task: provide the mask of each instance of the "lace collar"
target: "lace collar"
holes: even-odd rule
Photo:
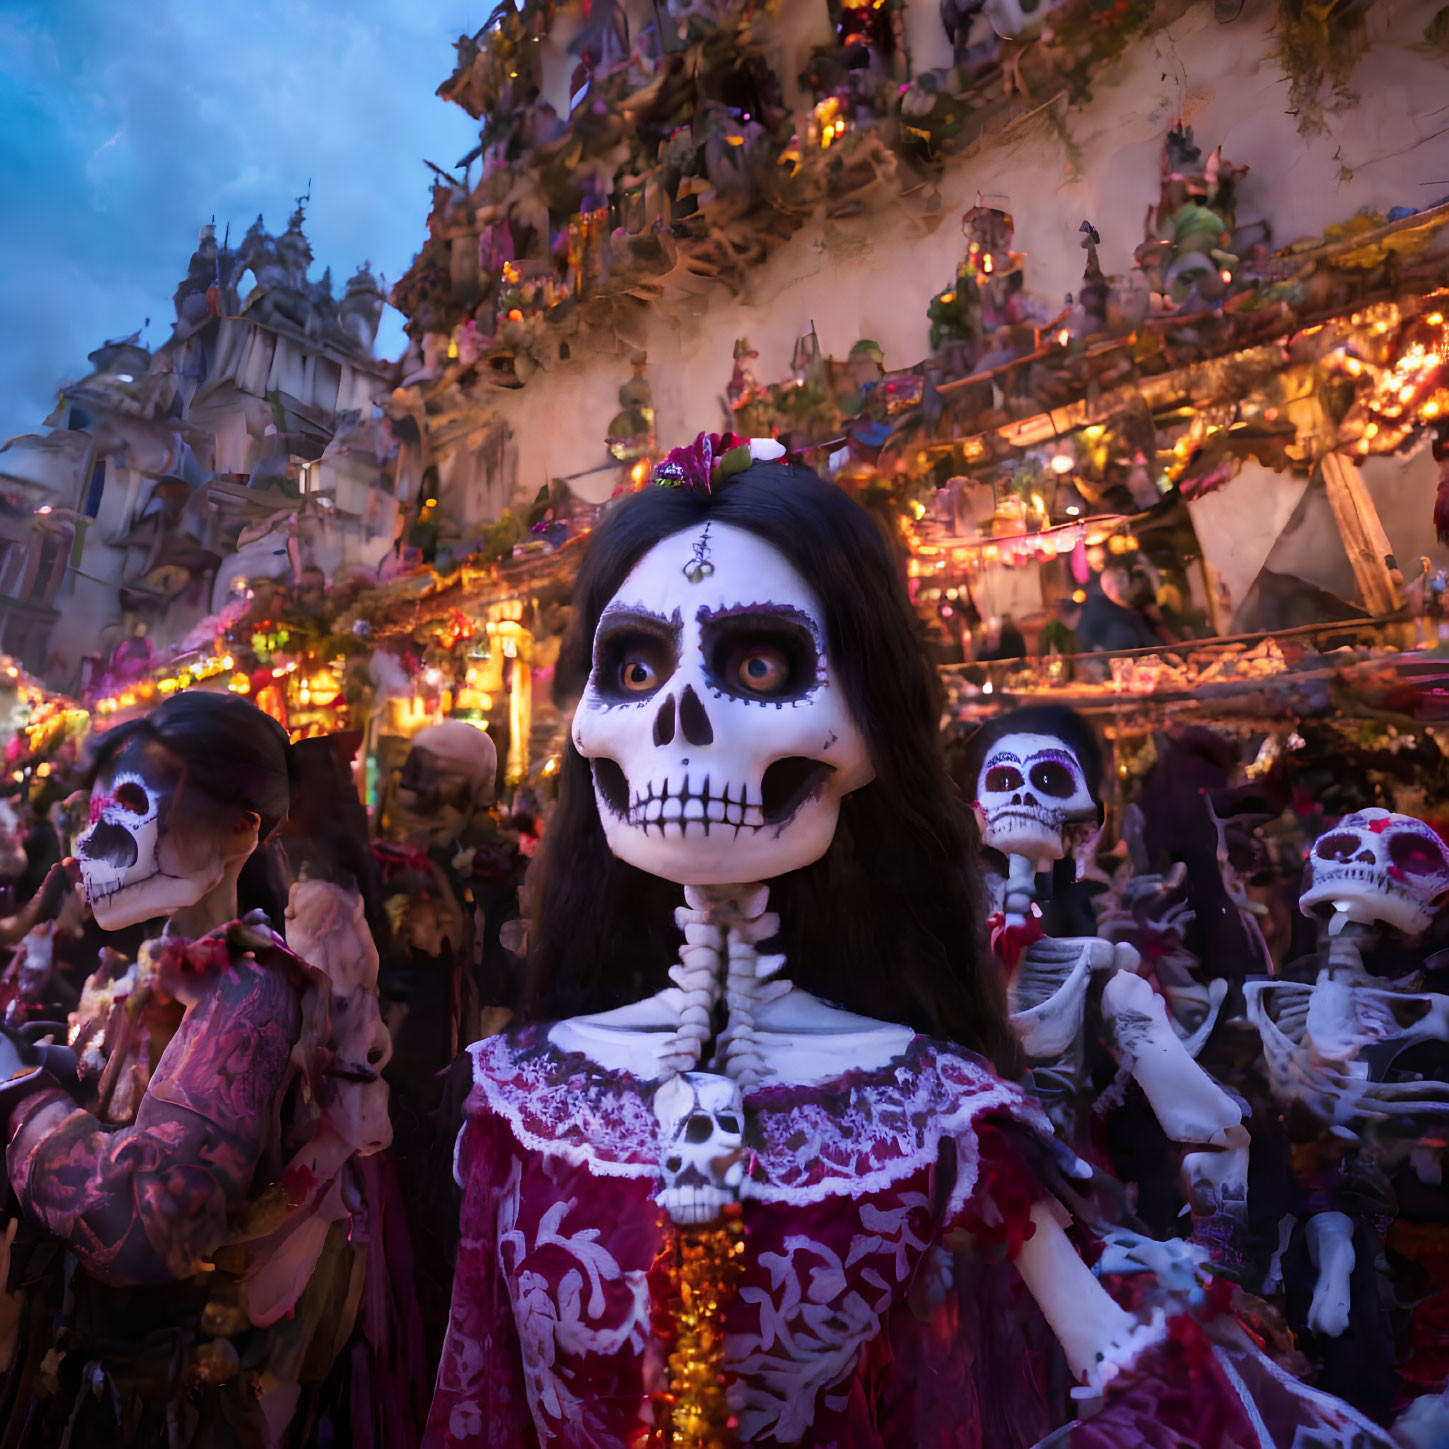
[[[746,1092],[747,1142],[754,1154],[751,1199],[795,1204],[878,1192],[935,1164],[943,1138],[958,1141],[958,1171],[950,1211],[964,1203],[975,1182],[974,1123],[984,1116],[1005,1116],[1050,1139],[1051,1127],[1038,1104],[1019,1088],[1000,1079],[982,1059],[947,1044],[916,1035],[887,1067],[868,1071],[845,1069],[833,1080],[806,1087],[765,1083]],[[549,1040],[547,1025],[536,1024],[477,1043],[471,1048],[475,1084],[467,1106],[470,1117],[487,1112],[502,1120],[525,1150],[563,1159],[603,1177],[655,1178],[660,1168],[660,1129],[652,1105],[658,1082],[603,1068],[581,1053],[563,1052]]]

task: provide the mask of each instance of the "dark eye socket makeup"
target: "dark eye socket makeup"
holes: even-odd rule
[[[711,687],[731,696],[746,700],[792,701],[803,698],[819,686],[819,647],[812,619],[789,606],[751,605],[740,609],[716,612],[701,609],[699,619],[706,675]]]
[[[636,701],[652,694],[668,680],[677,666],[680,622],[633,606],[609,610],[601,620],[595,637],[593,678],[595,691],[605,700]]]
[[[994,793],[1002,793],[1021,789],[1024,782],[1020,769],[1016,765],[1008,764],[998,764],[993,766],[986,772],[984,785],[987,791]]]
[[[137,782],[128,780],[116,785],[112,793],[117,805],[128,812],[138,815],[145,815],[149,809],[149,798],[145,789]]]

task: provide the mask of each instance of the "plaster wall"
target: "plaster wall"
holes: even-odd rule
[[[1027,289],[1053,309],[1080,283],[1084,260],[1078,227],[1089,219],[1102,235],[1101,264],[1109,274],[1126,274],[1159,191],[1159,154],[1165,133],[1180,117],[1193,126],[1198,143],[1250,168],[1240,192],[1239,221],[1266,218],[1279,245],[1318,232],[1364,208],[1429,205],[1449,193],[1449,112],[1444,112],[1444,62],[1421,45],[1438,0],[1382,0],[1369,11],[1370,38],[1352,80],[1359,102],[1327,117],[1325,132],[1303,137],[1289,108],[1289,85],[1275,58],[1271,2],[1251,0],[1239,21],[1221,26],[1203,2],[1102,70],[1090,102],[1062,113],[1060,131],[1049,108],[1023,119],[953,164],[940,183],[940,207],[926,215],[923,192],[904,200],[895,188],[879,188],[866,215],[842,221],[813,220],[758,269],[738,299],[714,288],[687,300],[674,295],[649,311],[645,339],[660,442],[671,444],[720,425],[734,341],[746,335],[759,356],[753,370],[763,383],[785,378],[794,342],[814,324],[826,353],[842,358],[862,336],[881,344],[888,368],[912,365],[928,352],[926,310],[930,298],[950,281],[964,249],[958,219],[980,198],[1014,213],[1016,249],[1026,254]],[[575,347],[588,361],[561,365],[494,403],[518,439],[518,491],[530,495],[545,478],[581,473],[606,461],[602,440],[631,369],[622,350],[612,359],[594,344]],[[618,473],[606,471],[577,479],[576,492],[595,501],[609,495]],[[805,32],[824,0],[791,3]]]

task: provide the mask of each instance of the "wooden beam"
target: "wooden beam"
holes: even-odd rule
[[[1392,550],[1375,506],[1360,472],[1353,462],[1342,453],[1329,453],[1322,460],[1320,468],[1328,496],[1365,607],[1372,616],[1393,613],[1405,605],[1400,578],[1391,562]]]

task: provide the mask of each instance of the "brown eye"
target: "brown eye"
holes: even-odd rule
[[[652,623],[644,628],[634,617],[622,616],[611,620],[606,617],[595,644],[594,684],[601,697],[618,701],[637,700],[660,689],[674,672],[676,665],[676,648],[672,639],[663,635]]]
[[[791,674],[790,662],[781,651],[766,647],[757,647],[742,655],[736,669],[736,681],[743,688],[755,694],[768,695],[778,693],[788,684]]]
[[[624,659],[620,667],[619,681],[622,689],[632,693],[642,693],[651,691],[657,687],[660,682],[659,674],[653,663],[640,655],[630,655]]]
[[[819,653],[808,621],[796,611],[761,605],[757,609],[716,616],[701,615],[701,647],[711,688],[749,702],[780,704],[805,697],[819,682]]]

